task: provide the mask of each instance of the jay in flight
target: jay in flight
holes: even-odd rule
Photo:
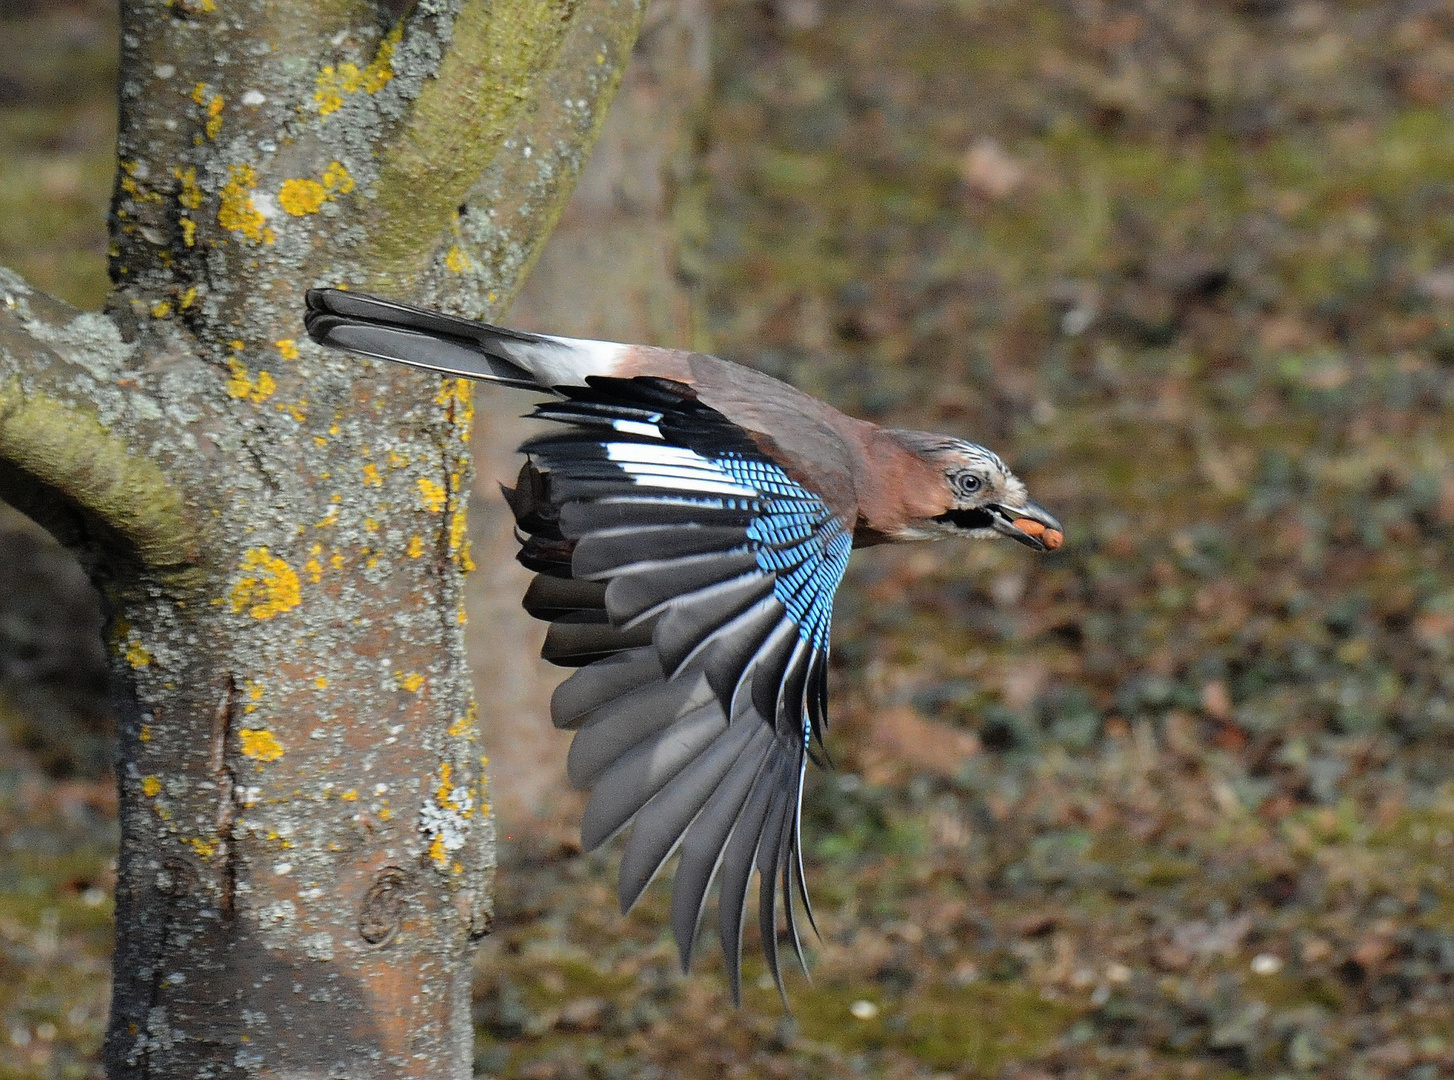
[[[1007,536],[1038,552],[1060,546],[1062,529],[995,453],[961,439],[863,422],[758,371],[700,353],[524,333],[346,291],[319,289],[307,293],[306,330],[321,344],[447,374],[551,393],[533,415],[558,427],[527,442],[517,487],[503,490],[517,521],[521,562],[536,575],[523,600],[529,614],[548,622],[543,658],[576,670],[554,692],[550,709],[555,726],[575,732],[568,758],[569,780],[591,792],[582,825],[582,847],[591,850],[632,824],[619,872],[619,903],[627,911],[672,854],[680,851],[671,897],[671,923],[684,967],[689,964],[708,889],[719,878],[719,931],[734,999],[740,999],[741,942],[750,878],[757,869],[762,949],[780,991],[778,906],[780,893],[788,940],[802,964],[794,892],[812,924],[803,870],[800,829],[803,780],[827,723],[827,673],[832,606],[852,548],[900,541]]]

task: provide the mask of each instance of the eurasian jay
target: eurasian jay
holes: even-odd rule
[[[549,623],[542,656],[554,664],[577,668],[554,692],[550,709],[555,726],[576,731],[568,756],[569,781],[591,792],[582,825],[582,845],[590,851],[634,822],[619,869],[619,897],[623,912],[633,905],[673,851],[681,850],[672,891],[671,922],[684,967],[689,965],[709,886],[718,876],[720,936],[734,999],[740,998],[741,941],[749,880],[757,868],[762,948],[780,992],[777,907],[780,886],[788,939],[802,963],[793,891],[813,924],[803,870],[800,829],[804,769],[826,727],[829,632],[834,597],[853,547],[912,540],[1007,536],[1039,552],[1060,546],[1062,529],[994,452],[954,437],[885,428],[851,417],[764,373],[705,354],[520,332],[346,291],[319,289],[307,293],[306,330],[318,343],[433,371],[552,393],[532,414],[561,428],[528,440],[517,487],[503,490],[518,524],[521,563],[537,574],[523,599],[527,612]]]

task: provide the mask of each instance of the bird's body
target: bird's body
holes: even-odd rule
[[[592,790],[581,831],[588,850],[634,822],[620,871],[620,903],[629,908],[674,850],[682,852],[673,887],[671,923],[687,964],[709,886],[720,878],[719,927],[734,995],[738,993],[741,931],[751,873],[759,870],[762,945],[778,985],[777,889],[781,888],[789,938],[801,961],[792,892],[807,902],[798,834],[805,764],[826,723],[826,673],[833,597],[853,546],[955,535],[1007,535],[1037,550],[1059,546],[1059,523],[1026,497],[1024,487],[992,452],[950,437],[887,429],[861,421],[760,372],[700,353],[527,334],[338,290],[314,290],[308,294],[307,330],[318,342],[432,370],[553,393],[534,415],[564,427],[529,441],[518,486],[506,492],[522,538],[521,562],[538,573],[523,602],[530,613],[550,623],[542,655],[551,662],[577,668],[551,699],[554,724],[577,731],[568,758],[570,780]]]

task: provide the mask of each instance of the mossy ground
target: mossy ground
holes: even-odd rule
[[[696,285],[702,343],[884,422],[965,433],[999,449],[1067,525],[1067,547],[1045,558],[1000,544],[864,552],[851,568],[835,624],[833,773],[812,778],[805,827],[822,944],[814,943],[813,985],[791,978],[792,1018],[750,959],[745,1008],[731,1008],[710,938],[693,977],[678,975],[659,888],[627,919],[614,913],[613,858],[506,843],[496,933],[485,943],[476,995],[480,1073],[509,1077],[1333,1077],[1426,1080],[1454,1073],[1454,77],[1454,5],[1080,2],[723,0],[716,9],[715,86],[703,128],[700,181],[682,201],[683,269]],[[97,1008],[101,975],[36,959],[47,925],[94,958],[99,940],[85,890],[105,879],[101,848],[71,846],[62,796],[8,801],[1,880],[35,883],[0,889],[0,1076],[56,1076],[94,1050],[99,1026],[64,1026],[72,1000]],[[0,252],[45,285],[86,303],[95,296],[22,260],[9,233]],[[56,980],[54,1017],[32,1014],[38,980]],[[85,873],[60,852],[98,851]],[[69,252],[64,228],[35,243]],[[17,854],[23,834],[46,856]]]

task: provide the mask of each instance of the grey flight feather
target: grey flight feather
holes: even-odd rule
[[[747,732],[746,742],[734,766],[712,794],[695,820],[688,826],[681,843],[681,856],[672,888],[672,925],[684,970],[689,967],[706,896],[723,860],[728,838],[739,820],[750,794],[770,759],[775,738],[766,726],[741,724],[729,729]]]
[[[682,717],[657,734],[641,742],[603,771],[595,781],[583,818],[582,845],[591,851],[619,831],[642,806],[659,791],[727,727],[720,705],[714,701]]]
[[[551,699],[551,715],[556,726],[565,729],[576,728],[597,708],[641,686],[662,680],[663,674],[655,649],[650,646],[621,652],[579,669],[556,687]]]
[[[580,724],[568,754],[567,765],[569,781],[578,788],[590,787],[602,773],[632,748],[715,699],[705,678],[649,684],[598,708]]]
[[[653,877],[682,840],[688,828],[731,770],[739,764],[745,747],[755,734],[751,726],[739,724],[727,728],[711,745],[681,771],[639,811],[621,861],[619,887],[622,910],[627,910],[634,905]]]

